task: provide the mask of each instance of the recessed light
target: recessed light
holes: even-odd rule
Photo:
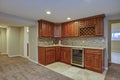
[[[70,16],[69,18],[68,16],[67,20],[71,20]]]
[[[51,14],[51,12],[50,11],[46,11],[46,14]]]

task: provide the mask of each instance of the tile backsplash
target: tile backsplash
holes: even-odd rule
[[[37,41],[39,41],[38,44],[41,45],[52,45],[54,40],[54,38],[41,38]]]
[[[63,46],[64,45],[69,45],[78,46],[82,46],[95,47],[100,47],[105,48],[105,38],[103,37],[97,37],[83,38],[78,37],[74,37],[72,38],[61,38]],[[39,43],[37,44],[42,45],[52,45],[53,44],[55,40],[59,40],[55,38],[41,38],[40,40],[39,38]]]
[[[65,45],[69,45],[78,46],[82,46],[95,47],[105,47],[105,38],[103,37],[96,37],[86,38],[82,38],[79,37],[75,38],[62,38],[62,44]]]

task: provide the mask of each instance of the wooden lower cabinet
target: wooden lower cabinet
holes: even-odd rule
[[[66,47],[62,47],[56,46],[58,47],[38,47],[38,62],[41,64],[45,65],[55,62],[60,61],[64,63],[71,64],[71,48]]]
[[[67,47],[61,47],[61,61],[68,64],[71,64],[71,48]]]
[[[91,49],[85,48],[85,68],[88,69],[102,73],[103,69],[103,50],[101,49]]]
[[[38,47],[38,62],[41,64],[45,65],[55,62],[55,48],[53,47]]]
[[[60,61],[61,55],[61,49],[60,51],[61,47],[57,46],[55,48],[55,61]]]

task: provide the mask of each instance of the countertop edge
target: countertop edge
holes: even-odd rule
[[[98,49],[106,49],[103,47],[92,47],[82,46],[78,46],[66,45],[38,45],[38,47],[57,47],[57,46],[61,47],[65,47],[76,48],[74,47],[79,48],[85,48]]]

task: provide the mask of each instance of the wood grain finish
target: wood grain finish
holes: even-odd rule
[[[62,23],[62,31],[61,34],[62,32],[62,37],[77,37],[78,35],[78,22],[77,21],[73,21],[73,22]]]
[[[55,24],[54,29],[54,37],[61,37],[61,24]]]
[[[104,19],[105,15],[104,14],[98,15],[89,17],[83,18],[76,20],[75,20],[68,22],[60,23],[58,28],[57,26],[56,28],[56,25],[59,25],[52,22],[44,20],[39,20],[38,23],[39,29],[38,27],[38,32],[39,38],[44,37],[62,37],[60,36],[65,37],[79,37],[77,36],[82,37],[97,37],[95,36],[99,37],[104,36]],[[55,36],[54,34],[55,31]],[[82,29],[82,33],[81,31]]]
[[[38,47],[38,62],[41,64],[45,65],[55,62],[55,48],[53,47],[46,47],[48,48],[42,47]]]
[[[58,47],[38,47],[38,62],[41,64],[46,65],[52,63],[56,61],[60,61],[68,64],[71,64],[71,48],[66,47],[62,47],[56,46]]]
[[[103,50],[97,49],[91,49],[85,48],[85,59],[84,57],[85,61],[85,68],[88,69],[102,73],[103,69]]]
[[[61,61],[68,64],[71,64],[71,48],[65,47],[61,47]]]
[[[60,51],[61,47],[57,46],[56,48],[55,46],[55,61],[60,61],[61,55],[61,49]]]
[[[55,48],[53,47],[49,47],[51,48],[46,48],[46,64],[49,64],[55,62]]]
[[[45,49],[44,47],[38,47],[38,62],[41,64],[46,65],[46,59],[45,56],[46,58]]]
[[[92,36],[90,37],[99,36],[97,37],[105,35],[104,34],[104,19],[105,15],[102,14],[102,15],[95,16],[87,18],[84,18],[79,20],[80,26],[79,25],[80,31],[79,36],[82,37],[88,37]]]
[[[44,37],[54,37],[54,23],[44,20],[39,20],[38,23],[39,29],[38,27],[38,32],[39,38]]]

